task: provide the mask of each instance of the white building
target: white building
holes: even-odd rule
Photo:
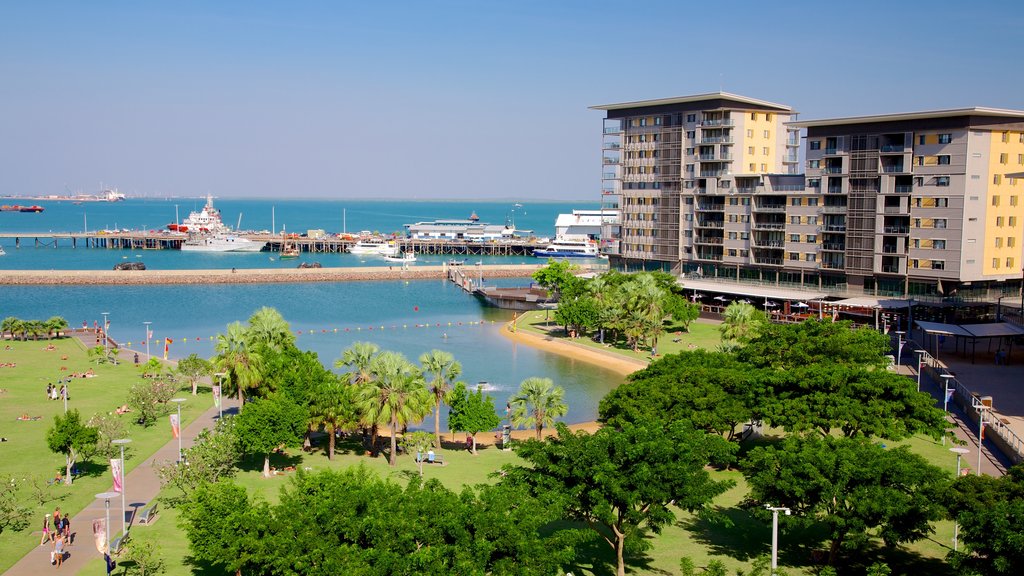
[[[555,223],[556,236],[585,236],[591,239],[600,239],[602,223],[606,223],[612,220],[618,221],[619,210],[597,209],[595,210],[573,210],[571,214],[559,214]]]

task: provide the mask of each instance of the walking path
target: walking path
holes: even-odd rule
[[[151,504],[161,488],[155,464],[178,460],[178,439],[173,439],[124,476],[128,510],[126,517],[129,533],[136,513]],[[64,573],[78,573],[89,562],[102,556],[96,549],[91,532],[92,520],[105,518],[105,501],[97,499],[72,518],[71,523],[74,544],[65,548],[69,552],[61,568]],[[34,548],[6,572],[5,576],[37,576],[40,570],[50,568],[50,553],[52,546],[48,544]],[[213,427],[219,415],[218,408],[211,407],[182,430],[181,443],[183,448],[190,446],[198,434],[204,429]],[[120,498],[111,500],[111,527],[114,535],[120,534]],[[224,413],[237,413],[237,403],[223,397]],[[114,490],[112,484],[108,490]]]

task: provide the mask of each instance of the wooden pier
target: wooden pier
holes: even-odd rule
[[[112,233],[100,231],[96,232],[15,232],[0,233],[0,239],[13,239],[15,248],[21,249],[27,245],[36,248],[57,248],[63,245],[78,248],[118,250],[180,250],[188,236],[158,232],[122,232]],[[394,238],[401,251],[427,255],[480,256],[530,256],[535,248],[544,246],[530,240],[519,240],[496,242],[477,242]],[[291,237],[283,238],[279,235],[239,234],[238,236],[264,245],[263,251],[280,252],[285,241],[290,245],[296,245],[301,252],[316,254],[346,253],[358,240],[333,237],[323,238]]]

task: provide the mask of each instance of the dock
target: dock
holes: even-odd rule
[[[0,239],[13,239],[16,250],[28,246],[36,248],[57,248],[63,245],[78,248],[118,250],[180,250],[188,236],[159,231],[97,232],[12,232],[0,233]],[[496,242],[480,242],[402,238],[394,238],[395,243],[401,251],[427,255],[482,256],[531,256],[535,248],[544,247],[536,242],[524,239]],[[243,233],[238,236],[264,245],[263,251],[280,252],[284,243],[297,246],[301,252],[316,254],[346,253],[359,240],[334,237],[315,238]]]

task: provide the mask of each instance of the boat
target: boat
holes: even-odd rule
[[[0,247],[0,256],[6,255],[6,253],[3,247],[1,245]]]
[[[534,249],[533,254],[536,257],[545,258],[549,257],[558,258],[572,257],[593,258],[598,258],[598,246],[596,242],[585,236],[570,236],[556,236],[555,240],[546,247],[542,248]]]
[[[285,244],[278,258],[282,260],[289,259],[294,259],[298,258],[300,254],[300,250],[296,244],[289,245]]]
[[[44,208],[40,206],[36,205],[30,206],[21,206],[19,209],[20,212],[39,213],[43,212]]]
[[[401,250],[394,241],[390,241],[382,238],[365,238],[360,240],[349,248],[349,253],[354,254],[390,256],[399,256]]]
[[[168,230],[176,232],[184,232],[219,233],[226,232],[229,228],[223,224],[220,212],[213,204],[212,195],[208,195],[206,205],[199,211],[194,211],[186,218],[179,223],[177,222],[171,223],[166,226]]]
[[[416,262],[416,256],[414,252],[408,251],[395,256],[389,255],[385,255],[384,259],[390,262],[396,262],[405,264],[410,263]]]
[[[447,265],[450,266],[461,266],[465,264],[466,260],[464,259],[451,259],[447,261]]]
[[[236,235],[227,233],[203,234],[193,232],[186,241],[182,243],[181,250],[196,252],[258,252],[262,250],[264,245]]]
[[[16,205],[6,205],[0,206],[0,211],[7,212],[15,212],[38,213],[43,212],[44,208],[40,206],[36,205],[26,206],[20,205],[14,204]]]

